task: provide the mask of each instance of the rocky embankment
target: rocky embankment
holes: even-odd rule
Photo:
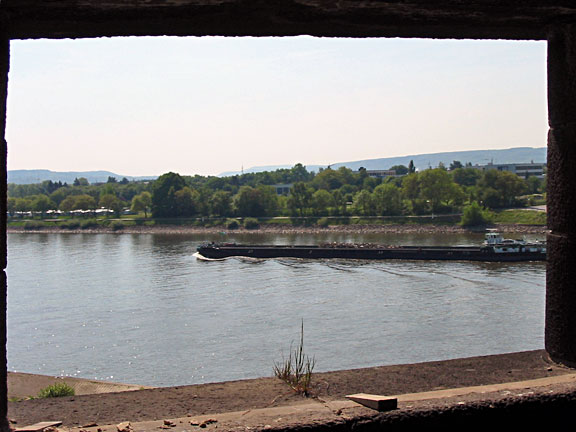
[[[228,230],[224,227],[202,227],[178,225],[130,226],[115,230],[108,227],[99,227],[87,229],[78,229],[72,230],[55,227],[44,227],[40,229],[28,230],[21,227],[7,227],[7,233],[102,233],[127,234],[188,234],[221,233],[225,232],[247,234],[269,233],[274,234],[311,234],[334,233],[357,233],[361,234],[369,233],[428,234],[457,233],[483,233],[487,227],[480,227],[466,228],[456,225],[411,224],[401,225],[366,225],[352,224],[350,225],[334,225],[326,227],[282,225],[262,225],[257,229],[247,229],[241,228],[234,230]],[[549,231],[546,226],[536,225],[500,224],[489,227],[505,233],[526,234],[545,234]]]

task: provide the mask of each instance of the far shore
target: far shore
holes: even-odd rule
[[[344,233],[357,234],[383,233],[398,234],[449,234],[482,233],[488,228],[493,228],[504,233],[525,234],[545,234],[549,232],[547,226],[537,225],[505,224],[498,224],[487,227],[463,227],[456,225],[412,224],[384,225],[367,225],[352,224],[348,225],[332,225],[327,227],[282,225],[262,225],[257,229],[249,229],[241,228],[233,230],[229,230],[224,227],[203,227],[180,225],[127,226],[117,231],[109,227],[99,227],[87,229],[64,229],[57,227],[43,227],[39,229],[24,229],[20,227],[7,227],[7,233],[58,233],[91,234],[172,234],[176,235],[197,234],[219,234],[223,233],[236,234],[304,234]]]

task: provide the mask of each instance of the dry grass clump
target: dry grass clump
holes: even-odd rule
[[[274,364],[274,375],[278,378],[285,382],[296,392],[305,396],[309,396],[311,387],[312,375],[315,364],[315,358],[307,356],[304,352],[304,337],[303,322],[302,320],[301,329],[300,341],[296,349],[291,346],[289,356],[281,362]]]

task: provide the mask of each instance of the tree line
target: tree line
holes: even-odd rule
[[[382,178],[371,177],[366,169],[355,171],[344,167],[321,169],[318,173],[310,172],[300,163],[289,169],[222,177],[206,176],[184,176],[172,172],[164,174],[154,181],[132,181],[109,178],[106,183],[90,185],[86,179],[76,179],[72,185],[49,181],[31,185],[8,184],[8,213],[35,211],[43,216],[50,210],[69,212],[75,210],[87,211],[102,208],[110,209],[118,216],[126,207],[137,213],[158,218],[312,216],[391,216],[437,214],[460,212],[463,207],[473,203],[482,208],[495,209],[522,205],[521,195],[545,193],[546,181],[535,177],[522,178],[510,172],[494,170],[482,171],[455,161],[448,168],[443,166],[417,172],[413,164],[390,167],[401,175]],[[286,195],[278,195],[273,185],[290,184],[290,192]]]

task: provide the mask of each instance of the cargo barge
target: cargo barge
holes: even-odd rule
[[[196,249],[202,257],[213,259],[221,259],[229,257],[277,258],[289,257],[294,258],[319,259],[335,258],[342,259],[379,260],[450,260],[496,262],[541,261],[546,260],[546,246],[544,242],[528,243],[522,240],[511,240],[503,239],[499,233],[491,231],[486,234],[486,239],[482,246],[394,246],[355,244],[294,245],[246,245],[231,243],[215,243],[203,244]]]

